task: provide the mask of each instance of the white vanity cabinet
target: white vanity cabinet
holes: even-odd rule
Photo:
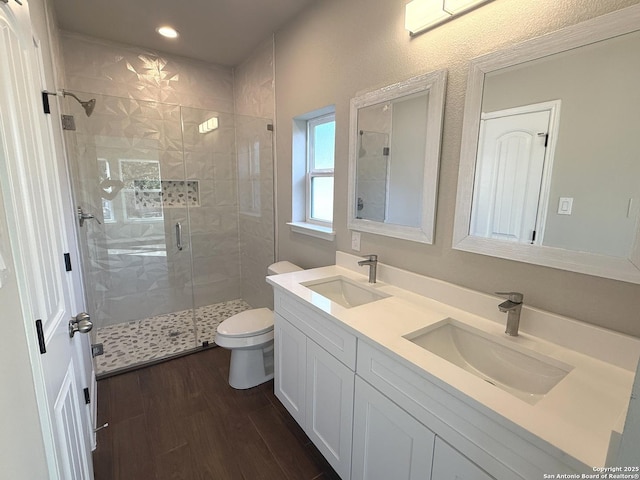
[[[527,319],[520,337],[503,336],[503,318],[498,316],[497,299],[379,263],[380,282],[369,286],[358,264],[361,258],[339,252],[336,265],[269,277],[267,281],[274,286],[276,321],[275,393],[344,480],[384,480],[388,478],[432,480],[527,480],[562,474],[578,475],[593,472],[592,465],[606,464],[608,453],[613,459],[612,432],[622,432],[621,420],[631,394],[640,341],[568,318],[523,306]],[[515,373],[511,356],[497,356],[507,362],[495,375],[507,372],[512,389],[487,382],[416,341],[420,337],[447,324],[476,333],[480,338],[531,359],[531,365]],[[536,381],[548,371],[546,365],[557,367],[566,375],[546,393],[528,398],[523,392],[537,393]],[[476,340],[464,350],[488,353],[499,351]]]
[[[433,470],[431,480],[493,480],[493,478],[456,450],[441,439],[436,437],[434,452]]]
[[[335,470],[345,480],[350,478],[354,390],[355,373],[333,357],[311,340],[307,338],[307,350],[306,365],[307,369],[306,392],[306,411],[305,432]]]
[[[354,391],[356,341],[355,337],[304,305],[290,298],[284,298],[276,292],[275,339],[275,394],[303,429],[341,478],[345,480],[350,479]]]
[[[275,394],[280,400],[343,480],[384,480],[391,478],[405,480],[523,480],[543,478],[545,474],[574,474],[583,472],[586,467],[563,451],[546,443],[533,433],[510,421],[493,409],[466,395],[428,370],[406,360],[393,349],[373,339],[349,323],[330,314],[332,303],[312,305],[312,301],[277,287],[275,295]],[[337,309],[338,314],[348,315]]]
[[[306,381],[306,344],[307,338],[303,333],[281,317],[276,313],[274,321],[274,392],[276,396],[282,403],[298,424],[304,427],[305,423],[306,401],[305,403]]]
[[[429,480],[431,473],[435,435],[418,421],[360,378],[356,377],[353,437],[352,480]]]
[[[490,475],[445,442],[412,416],[365,381],[356,375],[355,393],[353,441],[352,480],[386,480],[392,478],[396,480],[495,480]]]
[[[357,375],[386,397],[399,409],[405,412],[417,423],[424,425],[436,435],[433,457],[432,477],[427,476],[422,478],[434,480],[489,480],[493,478],[509,480],[525,480],[542,477],[549,472],[574,474],[579,472],[566,463],[570,459],[561,453],[551,455],[542,449],[534,437],[519,429],[508,428],[489,411],[476,409],[473,402],[459,397],[428,378],[424,373],[410,367],[361,339],[358,344]],[[356,405],[356,420],[360,414]],[[354,445],[360,440],[354,439]]]

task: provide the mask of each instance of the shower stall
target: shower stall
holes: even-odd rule
[[[92,343],[103,346],[104,354],[95,357],[98,375],[109,374],[215,344],[215,328],[224,319],[247,308],[272,305],[271,293],[264,280],[267,265],[274,260],[273,159],[271,120],[112,96],[69,92],[64,109],[74,117],[63,123],[74,128],[65,133],[74,196],[78,209],[79,235],[88,308],[94,323]],[[78,103],[89,96],[96,100],[92,111]]]

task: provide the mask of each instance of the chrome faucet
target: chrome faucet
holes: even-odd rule
[[[518,336],[518,333],[520,318],[524,294],[517,292],[497,292],[495,294],[508,296],[508,299],[502,303],[498,305],[499,310],[504,313],[507,313],[507,323],[505,333],[511,336]]]
[[[370,269],[369,270],[369,277],[368,282],[372,284],[376,283],[377,266],[378,256],[374,254],[366,255],[362,258],[366,258],[366,260],[359,261],[358,264],[360,266],[369,265]]]

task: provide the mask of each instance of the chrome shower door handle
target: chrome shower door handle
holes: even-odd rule
[[[100,220],[93,215],[94,214],[85,213],[82,208],[81,206],[77,207],[77,214],[79,219],[79,223],[80,227],[84,226],[84,224],[85,220],[94,219],[95,219],[98,224],[101,224]]]
[[[176,232],[176,245],[179,251],[183,251],[182,238],[182,226],[180,222],[177,222],[175,226]]]

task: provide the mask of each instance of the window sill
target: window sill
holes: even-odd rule
[[[292,232],[298,233],[322,239],[329,241],[333,241],[335,238],[335,231],[330,227],[326,227],[314,224],[303,222],[286,222],[290,226]]]

